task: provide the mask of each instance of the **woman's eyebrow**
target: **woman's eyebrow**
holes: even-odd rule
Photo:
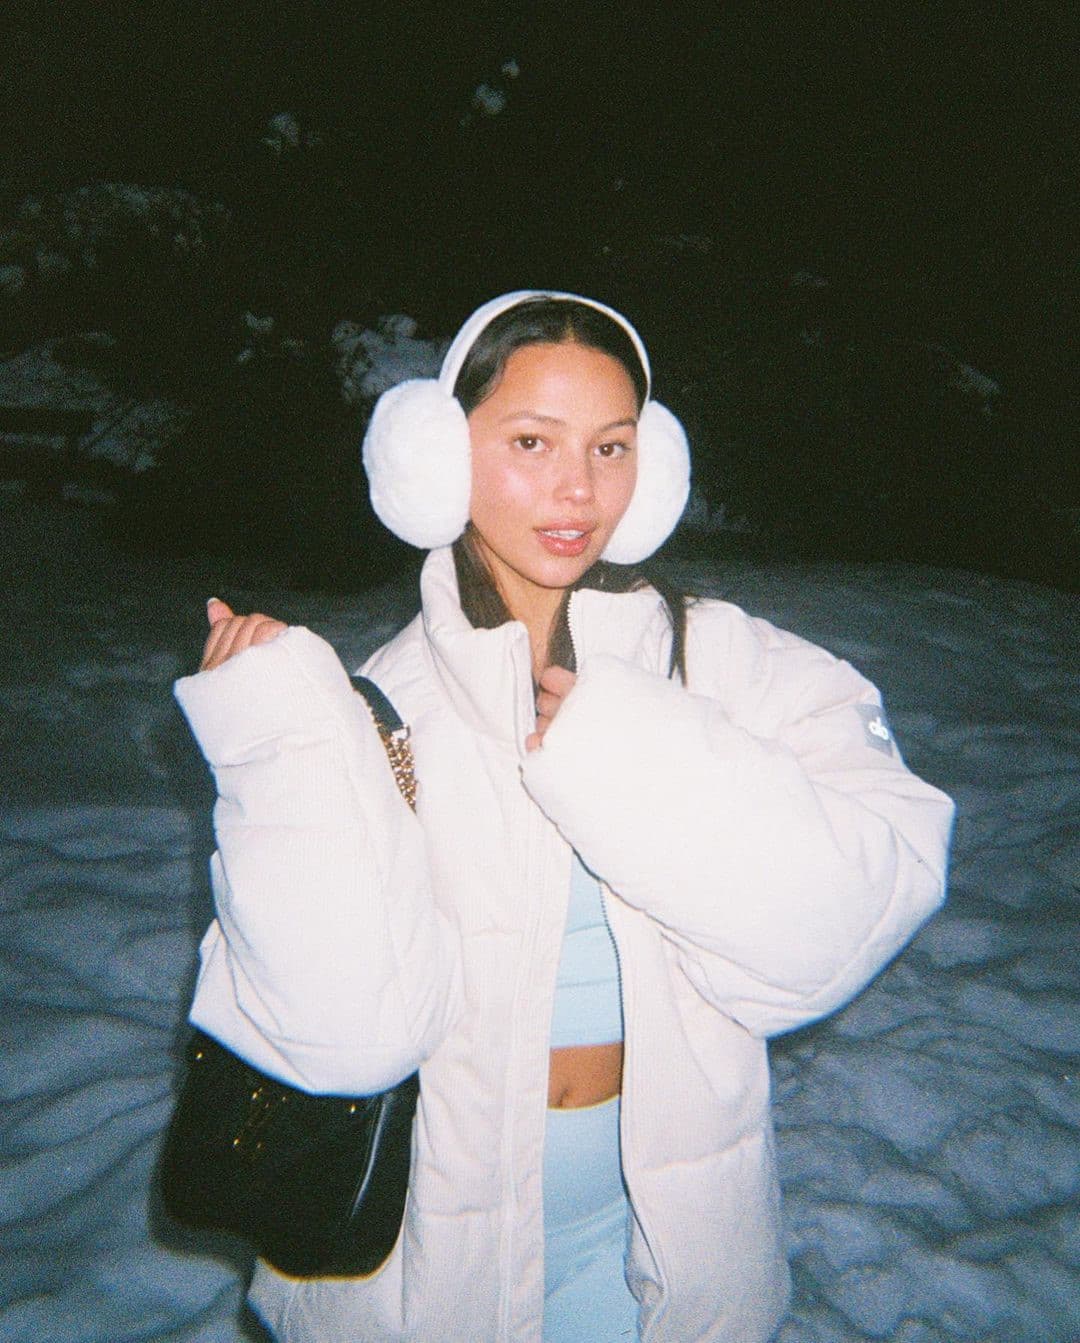
[[[528,410],[522,410],[509,413],[499,420],[500,424],[521,420],[527,420],[553,424],[562,424],[566,422],[557,417]]]
[[[505,424],[521,420],[525,420],[548,424],[562,425],[566,422],[558,417],[547,415],[537,412],[525,410],[510,413],[500,418],[498,424]],[[628,417],[610,423],[600,427],[598,432],[605,433],[621,428],[637,428],[637,422],[635,418]]]

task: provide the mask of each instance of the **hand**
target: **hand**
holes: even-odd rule
[[[207,615],[210,625],[210,632],[205,643],[200,671],[211,670],[221,665],[230,658],[250,647],[269,642],[288,627],[283,623],[260,613],[237,617],[226,603],[213,597],[207,604]]]
[[[540,745],[544,736],[565,698],[573,688],[576,682],[576,674],[557,666],[548,666],[540,676],[539,687],[536,701],[537,715],[536,730],[526,738],[526,751],[536,750]]]

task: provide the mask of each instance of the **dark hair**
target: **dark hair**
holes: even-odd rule
[[[481,332],[467,354],[454,385],[454,395],[468,414],[494,391],[509,358],[516,349],[531,344],[576,342],[610,355],[623,365],[635,386],[639,411],[648,395],[646,374],[632,340],[620,324],[597,309],[575,300],[539,297],[522,301],[495,317]]]
[[[573,300],[541,297],[524,301],[500,314],[482,331],[466,357],[454,385],[454,395],[468,414],[494,391],[514,350],[530,344],[576,342],[613,356],[624,367],[634,384],[640,410],[647,394],[646,374],[632,340],[620,324],[597,309]],[[673,631],[669,676],[677,673],[685,684],[686,613],[691,598],[658,575],[652,565],[616,565],[598,560],[574,585],[574,589],[591,588],[620,594],[652,586],[664,601]],[[474,540],[472,523],[454,544],[453,551],[462,610],[474,628],[495,628],[513,619]],[[554,627],[548,652],[549,662],[576,671],[576,661],[569,630],[567,592]]]

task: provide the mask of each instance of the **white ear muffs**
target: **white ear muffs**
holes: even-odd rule
[[[462,533],[468,520],[471,485],[470,441],[466,416],[459,402],[434,380],[422,379],[403,382],[383,393],[377,401],[363,441],[362,458],[369,481],[372,506],[379,519],[395,535],[415,547],[429,549],[450,544]]]
[[[654,401],[647,401],[639,417],[637,433],[637,480],[630,504],[609,540],[601,558],[616,564],[634,564],[648,558],[666,541],[678,522],[688,499],[690,487],[690,456],[686,435],[679,420],[665,407]]]
[[[462,534],[468,522],[471,486],[470,443],[466,415],[451,390],[467,354],[483,328],[501,312],[532,297],[572,299],[604,312],[625,328],[641,358],[647,379],[650,375],[647,355],[636,331],[620,314],[600,303],[574,295],[550,291],[518,291],[491,301],[471,316],[450,346],[439,379],[407,380],[384,393],[377,402],[363,441],[362,453],[374,511],[388,529],[407,543],[426,549],[450,544]],[[630,564],[642,561],[662,545],[677,524],[690,492],[690,459],[686,436],[677,418],[661,405],[647,399],[639,418],[637,438],[638,473],[633,499],[602,554],[612,563]]]

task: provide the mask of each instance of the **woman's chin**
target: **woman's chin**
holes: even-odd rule
[[[550,557],[544,562],[536,565],[529,577],[541,587],[563,590],[572,588],[595,563],[599,557],[599,553],[591,548],[578,555],[565,557]]]

